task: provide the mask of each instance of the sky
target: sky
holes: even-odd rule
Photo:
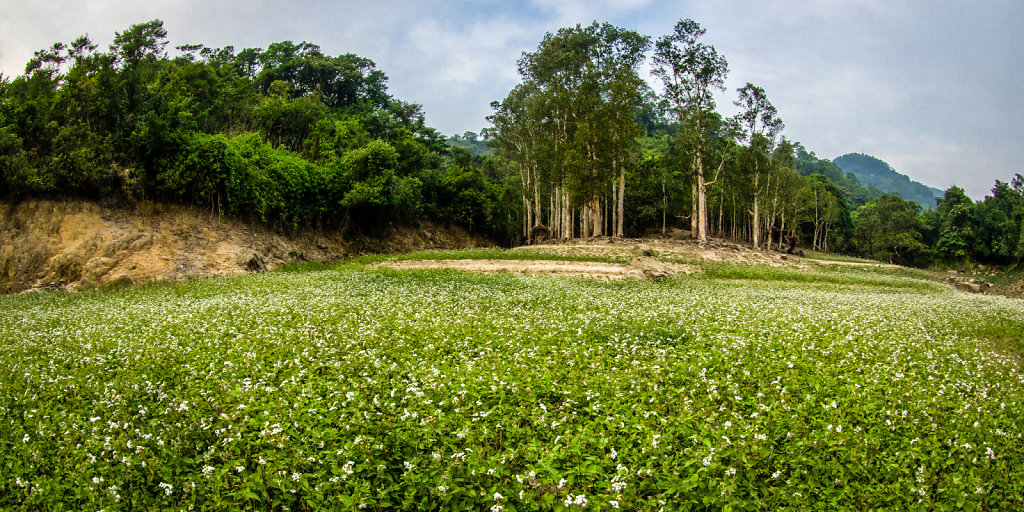
[[[730,62],[726,91],[717,98],[720,113],[733,115],[736,90],[749,81],[764,88],[787,127],[783,134],[825,159],[853,152],[874,155],[915,180],[942,189],[958,184],[977,200],[988,194],[996,179],[1008,182],[1016,172],[1024,174],[1024,96],[1018,94],[1024,79],[1024,32],[1014,27],[1024,19],[1024,2],[1017,0],[956,1],[948,0],[713,0],[466,0],[441,2],[393,0],[283,1],[261,0],[50,0],[46,2],[0,0],[0,72],[9,77],[20,75],[34,51],[86,34],[105,49],[116,32],[152,19],[163,19],[171,46],[198,42],[208,46],[261,47],[283,40],[312,42],[329,55],[352,53],[372,59],[389,78],[389,91],[397,98],[422,105],[429,125],[448,135],[486,128],[490,101],[501,100],[519,80],[515,65],[522,52],[534,50],[546,33],[577,24],[607,22],[657,38],[671,32],[677,20],[692,18],[708,30],[703,41],[714,46]]]

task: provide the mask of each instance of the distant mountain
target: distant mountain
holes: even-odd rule
[[[471,155],[476,156],[484,155],[485,156],[492,156],[494,153],[492,149],[488,147],[485,141],[479,138],[476,132],[468,131],[461,135],[455,135],[447,139],[448,146],[459,147],[467,150]]]
[[[944,196],[944,191],[909,179],[909,177],[896,171],[887,163],[872,156],[858,153],[849,153],[836,158],[834,162],[846,172],[855,174],[859,181],[867,185],[871,185],[887,193],[896,193],[904,199],[919,203],[924,209],[935,208],[935,198]]]

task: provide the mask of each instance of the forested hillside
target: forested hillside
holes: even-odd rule
[[[718,113],[714,95],[723,91],[729,68],[727,58],[703,40],[706,30],[694,20],[681,20],[670,34],[655,38],[608,24],[568,27],[546,35],[533,52],[526,52],[518,63],[521,80],[502,101],[493,103],[492,127],[484,132],[506,167],[519,176],[522,238],[527,241],[536,234],[565,238],[664,232],[669,226],[686,227],[702,242],[713,236],[748,242],[753,248],[790,249],[796,244],[827,252],[844,252],[905,264],[965,265],[969,260],[1014,265],[1024,256],[1024,183],[1019,175],[1009,183],[997,182],[992,195],[976,205],[956,186],[947,191],[935,210],[922,211],[921,205],[890,193],[891,183],[877,180],[878,172],[859,176],[839,165],[864,159],[852,154],[831,162],[784,136],[782,117],[763,88],[749,82],[732,95],[739,112],[730,118]],[[639,74],[647,58],[654,73],[650,84]],[[885,165],[891,182],[900,176]],[[653,84],[665,91],[659,98],[653,91]],[[935,198],[927,191],[928,205]]]
[[[876,187],[883,192],[899,194],[904,199],[916,202],[926,209],[935,208],[935,199],[943,195],[943,191],[911,180],[907,176],[897,172],[887,163],[877,158],[868,155],[857,153],[849,153],[836,158],[834,162],[845,171],[858,177],[861,182]]]
[[[508,188],[485,177],[480,159],[448,147],[443,136],[425,124],[420,107],[393,97],[387,93],[387,76],[368,59],[351,54],[329,56],[312,43],[279,42],[262,49],[209,48],[202,45],[179,45],[172,53],[162,21],[135,25],[117,35],[106,53],[85,37],[37,52],[21,77],[0,80],[0,196],[16,199],[29,196],[70,196],[127,202],[144,199],[187,203],[285,230],[331,227],[360,231],[426,218],[460,224],[509,243]]]
[[[693,20],[681,20],[671,33],[656,38],[606,23],[562,28],[550,34],[517,62],[521,80],[504,99],[492,103],[491,127],[447,138],[425,124],[420,107],[389,95],[386,75],[368,59],[351,54],[329,56],[312,43],[278,42],[265,49],[176,45],[172,50],[161,21],[139,24],[117,34],[106,52],[85,37],[37,52],[20,77],[0,77],[0,197],[16,201],[29,197],[75,197],[130,205],[142,200],[186,204],[286,232],[327,229],[345,233],[379,232],[385,227],[429,220],[460,225],[508,246],[544,238],[633,237],[664,233],[681,227],[703,243],[710,237],[728,238],[761,249],[792,251],[796,247],[860,255],[903,264],[962,266],[973,261],[1015,266],[1024,255],[1024,181],[1019,177],[995,184],[993,195],[975,203],[953,186],[932,210],[888,192],[874,176],[896,174],[885,164],[862,155],[846,155],[833,163],[785,136],[783,118],[763,88],[750,82],[730,93],[738,114],[723,117],[715,102],[729,72],[728,59],[704,40],[706,29]],[[859,176],[841,166],[865,161],[884,170]]]

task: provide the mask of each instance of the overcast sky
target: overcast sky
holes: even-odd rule
[[[731,115],[736,89],[749,81],[764,87],[786,125],[785,135],[827,159],[854,151],[874,155],[915,180],[943,189],[955,183],[980,200],[998,179],[1007,181],[1016,173],[1024,173],[1024,32],[1018,26],[1024,18],[1024,3],[1019,0],[952,1],[850,0],[789,1],[517,0],[410,1],[128,0],[46,1],[0,0],[0,70],[6,77],[21,74],[33,51],[86,34],[106,48],[116,32],[149,19],[163,19],[172,46],[197,42],[210,46],[261,47],[284,39],[317,43],[326,54],[354,53],[371,59],[389,76],[390,93],[403,100],[422,104],[429,124],[447,135],[483,129],[491,100],[501,100],[518,80],[515,62],[524,50],[534,50],[545,33],[579,23],[608,22],[655,37],[669,33],[680,18],[693,18],[708,30],[705,39],[729,60],[728,90],[719,100],[719,110]]]

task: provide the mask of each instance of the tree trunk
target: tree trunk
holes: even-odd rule
[[[752,220],[753,224],[752,233],[752,244],[754,249],[758,249],[760,244],[759,232],[760,228],[759,203],[759,180],[760,176],[759,171],[759,161],[758,156],[755,152],[754,157],[753,194],[753,205]],[[751,148],[753,149],[754,142],[753,132],[751,138]]]
[[[618,193],[617,208],[618,213],[617,215],[616,236],[621,238],[624,237],[624,201],[625,179],[625,172],[624,168],[620,168]]]
[[[770,250],[772,246],[772,229],[774,222],[775,211],[773,209],[769,215],[765,224],[765,247]],[[766,178],[766,185],[765,194],[766,200],[770,197],[772,192],[771,183],[771,173],[769,172]]]
[[[662,181],[663,203],[662,227],[661,231],[662,235],[666,233],[667,215],[667,196],[666,187],[664,179]]]
[[[556,225],[556,219],[558,219],[558,210],[556,207],[557,191],[557,187],[553,187],[549,197],[550,197],[548,220],[548,226],[550,230],[550,234],[551,238],[555,239],[559,237],[558,228]]]
[[[732,214],[731,238],[736,241],[738,237],[736,219],[736,203],[735,192],[732,195]]]
[[[752,244],[754,249],[758,249],[760,244],[760,235],[759,237],[760,226],[759,195],[758,187],[759,175],[755,171],[754,180],[754,193],[753,200],[752,223]]]
[[[779,241],[778,245],[778,249],[781,253],[783,246],[783,242],[785,238],[785,209],[783,209],[781,213],[781,224],[779,233],[780,233]]]
[[[818,205],[818,194],[816,189],[815,192],[815,219],[814,226],[815,226],[813,235],[812,246],[814,250],[818,250],[819,246],[818,243],[819,239],[820,219]]]
[[[531,233],[532,229],[530,216],[533,212],[528,200],[524,194],[523,201],[524,210],[523,215],[523,238],[528,246],[531,242]]]
[[[606,213],[605,217],[610,221],[607,227],[609,235],[613,236],[616,235],[616,229],[618,216],[617,203],[617,179],[611,179],[611,194],[609,197],[609,201],[606,201]],[[607,205],[611,205],[610,212]]]
[[[720,194],[720,201],[718,215],[718,221],[717,236],[722,236],[724,228],[723,224],[724,210],[724,192]]]
[[[588,234],[589,227],[588,222],[590,218],[589,211],[588,213],[589,207],[586,205],[580,207],[581,234],[581,238],[587,238],[589,233]]]
[[[697,211],[699,206],[698,195],[698,186],[697,179],[693,180],[691,188],[691,216],[690,220],[691,228],[691,238],[698,238],[698,216]]]
[[[534,175],[533,179],[534,195],[534,215],[533,217],[535,226],[542,224],[542,205],[540,187],[540,173],[535,163],[532,169]],[[550,225],[550,218],[549,223]]]
[[[570,239],[575,238],[575,221],[574,217],[575,213],[571,207],[571,202],[568,193],[563,190],[562,195],[563,228],[563,239]]]
[[[697,208],[695,213],[696,217],[697,237],[701,246],[707,242],[707,234],[708,226],[706,196],[706,189],[702,157],[698,154],[695,159],[696,163],[697,178],[696,182],[697,200]]]

